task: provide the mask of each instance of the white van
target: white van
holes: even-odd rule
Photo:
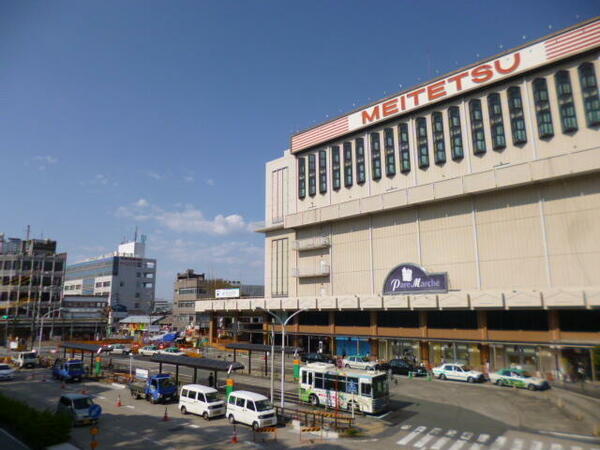
[[[277,418],[275,410],[268,398],[260,394],[247,391],[234,391],[229,396],[227,403],[227,417],[230,423],[240,422],[251,426],[255,430],[267,426],[275,426],[277,423]]]
[[[36,367],[40,365],[39,354],[35,351],[31,351],[27,352],[20,352],[13,360],[15,365],[20,368],[32,368]]]
[[[225,414],[225,403],[217,397],[218,391],[213,388],[197,384],[183,385],[180,392],[178,407],[183,414],[191,413],[201,415],[205,420]]]

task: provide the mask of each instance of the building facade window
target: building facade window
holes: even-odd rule
[[[319,153],[319,193],[327,193],[327,160],[326,162],[327,155],[325,150],[320,150]]]
[[[357,180],[357,184],[364,184],[366,180],[365,159],[364,142],[364,138],[357,138],[355,141],[356,166]]]
[[[523,144],[527,142],[526,130],[522,100],[520,88],[514,85],[507,90],[509,113],[510,117],[512,137],[513,145]]]
[[[464,155],[464,151],[463,147],[460,115],[459,106],[453,106],[448,109],[448,117],[451,148],[452,158],[455,162],[463,159]]]
[[[394,143],[394,133],[393,128],[385,128],[384,131],[385,161],[386,163],[386,175],[389,177],[395,176],[396,172],[395,146]]]
[[[340,150],[339,146],[332,146],[332,184],[334,190],[339,190],[341,186],[341,173],[340,154]]]
[[[427,125],[425,117],[420,117],[416,119],[417,137],[417,146],[419,161],[419,168],[425,169],[425,168],[429,167],[428,138],[427,137]]]
[[[309,174],[308,179],[308,188],[310,196],[316,196],[316,155],[311,153],[308,157],[308,170]]]
[[[375,181],[381,178],[381,154],[379,133],[371,133],[371,150],[372,172],[372,177]]]
[[[434,149],[434,159],[436,164],[440,165],[446,163],[446,156],[444,135],[443,120],[442,113],[437,111],[432,113],[431,118]]]
[[[486,148],[484,126],[481,102],[479,99],[474,99],[469,102],[469,106],[471,123],[471,127],[473,147],[473,154],[483,154],[486,152]]]
[[[506,142],[505,133],[502,110],[501,99],[499,93],[493,93],[488,96],[488,109],[490,124],[492,143],[493,150],[503,150],[506,146]]]
[[[344,164],[344,183],[345,187],[351,187],[353,183],[353,174],[352,151],[352,144],[349,142],[344,142],[343,146]]]
[[[401,169],[401,173],[407,173],[411,171],[410,152],[409,137],[408,128],[408,124],[404,123],[401,123],[398,128],[399,136],[400,151]]]
[[[592,63],[583,63],[578,68],[586,118],[586,122],[588,127],[600,125],[600,99],[598,91],[597,80],[595,73],[594,67]]]
[[[288,252],[289,250],[287,238],[272,240],[271,243],[271,296],[284,296],[288,294]]]
[[[306,163],[305,158],[298,158],[298,195],[300,199],[304,199],[306,196]]]
[[[578,128],[574,101],[572,87],[569,72],[562,70],[555,73],[555,83],[558,100],[559,111],[561,122],[561,128],[563,133],[571,133],[577,131]]]
[[[551,138],[554,134],[550,104],[546,79],[542,78],[539,78],[533,81],[533,89],[539,138],[543,139],[547,138]]]

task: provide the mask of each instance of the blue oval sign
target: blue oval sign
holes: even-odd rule
[[[96,404],[95,404],[91,406],[90,407],[88,411],[88,415],[92,418],[96,419],[100,417],[102,410],[101,406]]]

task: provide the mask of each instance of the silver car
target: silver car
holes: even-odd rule
[[[74,425],[97,423],[100,417],[102,410],[100,406],[94,403],[92,396],[84,394],[76,394],[66,394],[60,397],[57,408],[57,414],[64,414],[71,418]]]

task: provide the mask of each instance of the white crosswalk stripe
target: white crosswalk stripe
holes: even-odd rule
[[[399,445],[406,445],[417,436],[427,429],[425,428],[428,428],[424,426],[420,426],[403,438],[396,443]]]
[[[481,443],[485,443],[486,442],[490,439],[490,435],[488,434],[482,433],[484,434],[480,434],[477,439],[477,442]]]
[[[537,440],[532,442],[529,448],[531,449],[529,450],[542,450],[543,446],[543,444],[541,441],[537,441]]]
[[[515,438],[513,441],[511,448],[513,450],[521,450],[523,447],[524,443],[523,439]]]
[[[458,450],[462,448],[466,443],[466,441],[462,440],[458,440],[448,449],[451,450]]]
[[[482,444],[477,443],[473,443],[469,449],[470,450],[479,450],[483,449],[483,448]]]
[[[448,430],[448,433],[447,431],[446,436],[453,437],[458,433],[457,430]]]
[[[450,441],[450,438],[446,437],[440,437],[436,442],[431,445],[430,449],[433,450],[438,450],[442,449],[447,442]]]
[[[427,443],[435,437],[435,436],[431,434],[427,434],[424,436],[416,442],[414,443],[414,447],[416,448],[420,448],[424,447]]]
[[[503,436],[499,436],[494,442],[491,447],[491,450],[499,450],[503,448],[506,443],[507,439],[507,438]]]
[[[564,447],[560,444],[556,443],[552,443],[550,449],[553,450],[562,450],[563,448]]]

